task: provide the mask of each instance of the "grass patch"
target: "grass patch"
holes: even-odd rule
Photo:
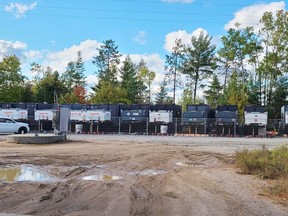
[[[265,190],[265,194],[278,200],[284,205],[288,205],[288,145],[283,145],[272,150],[268,150],[265,146],[262,146],[262,149],[250,151],[246,149],[241,151],[236,151],[235,163],[239,168],[241,173],[246,174],[251,174],[259,176],[262,179],[272,179],[271,184]]]
[[[267,187],[264,191],[267,195],[277,200],[282,204],[286,206],[288,206],[288,179],[286,178],[287,179],[282,179],[274,180],[271,184],[271,185]]]
[[[284,145],[274,149],[270,151],[264,146],[259,150],[252,150],[250,151],[246,149],[241,151],[236,151],[236,161],[235,161],[237,165],[240,169],[242,174],[254,174],[259,176],[261,178],[266,179],[288,178],[288,146]]]

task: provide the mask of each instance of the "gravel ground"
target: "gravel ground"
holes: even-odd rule
[[[55,182],[26,182],[18,181],[10,183],[0,182],[0,215],[14,214],[47,216],[54,215],[96,215],[103,216],[126,215],[137,216],[141,215],[164,216],[186,215],[207,216],[230,216],[234,215],[249,216],[269,215],[288,216],[287,208],[277,203],[277,199],[272,200],[261,190],[267,186],[267,182],[250,175],[241,175],[236,172],[234,165],[230,163],[232,154],[238,149],[260,149],[263,144],[270,149],[280,145],[287,144],[287,138],[236,138],[202,137],[152,136],[130,135],[67,135],[71,142],[49,145],[22,145],[5,142],[7,135],[0,135],[0,146],[1,152],[0,163],[2,167],[16,167],[22,164],[37,167],[55,177]]]
[[[138,142],[158,144],[175,145],[181,145],[188,146],[197,150],[213,152],[233,154],[236,150],[251,149],[260,149],[264,144],[266,148],[271,149],[281,145],[288,145],[288,139],[283,137],[267,138],[239,138],[217,137],[191,137],[169,136],[162,136],[128,135],[68,135],[68,139],[75,140],[91,141],[95,142],[100,141],[117,141]]]
[[[260,149],[264,144],[266,148],[271,149],[281,145],[288,145],[288,138],[281,137],[267,138],[249,138],[241,137],[237,138],[227,137],[196,137],[174,136],[167,136],[127,135],[110,134],[108,135],[98,135],[76,134],[70,134],[66,137],[70,140],[95,142],[99,141],[103,142],[118,141],[147,143],[170,145],[176,145],[189,146],[195,150],[232,154],[237,150],[250,149]],[[7,141],[7,135],[2,134],[0,137],[0,141]]]

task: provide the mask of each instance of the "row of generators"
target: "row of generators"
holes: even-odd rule
[[[145,133],[158,133],[162,132],[161,127],[167,129],[167,133],[209,134],[222,135],[229,135],[233,136],[240,135],[250,135],[263,136],[266,134],[268,115],[264,106],[256,105],[245,106],[244,120],[242,123],[238,118],[238,107],[235,105],[218,105],[216,110],[210,108],[210,106],[205,104],[195,105],[186,105],[186,111],[182,112],[181,106],[177,105],[168,105],[158,104],[154,105],[140,104],[127,105],[123,104],[61,104],[29,103],[0,103],[0,117],[4,117],[25,120],[33,125],[40,121],[49,123],[53,118],[53,112],[61,107],[72,109],[70,119],[73,126],[81,122],[85,125],[89,125],[90,129],[97,126],[97,131],[108,132],[119,132],[121,126],[121,131]],[[288,106],[283,106],[281,110],[281,129],[284,133],[288,132]]]
[[[183,112],[183,124],[187,125],[188,129],[188,133],[199,133],[217,135],[222,135],[235,136],[241,134],[241,135],[264,136],[266,135],[266,129],[268,118],[268,114],[265,110],[265,106],[253,105],[245,106],[244,118],[244,122],[240,122],[238,119],[238,107],[235,105],[218,105],[216,110],[211,110],[208,105],[187,105],[187,111]]]

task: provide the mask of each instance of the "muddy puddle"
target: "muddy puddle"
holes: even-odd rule
[[[0,182],[12,183],[19,182],[43,182],[50,183],[62,181],[66,181],[70,179],[75,178],[87,181],[100,181],[100,182],[121,180],[125,180],[125,178],[130,178],[134,176],[153,176],[168,173],[167,171],[154,169],[146,169],[138,171],[126,171],[111,172],[111,169],[104,164],[92,166],[68,167],[63,167],[43,166],[27,165],[23,165],[7,167],[0,167]],[[63,173],[67,173],[64,176]]]
[[[0,168],[0,181],[7,182],[7,183],[22,182],[50,182],[55,181],[55,177],[51,175],[47,172],[43,170],[39,167],[30,165],[19,165],[21,166],[13,167],[8,167]]]
[[[174,163],[178,166],[187,167],[203,167],[207,165],[205,163],[197,162],[182,162],[178,161],[180,162],[176,162]]]
[[[148,170],[144,170],[138,173],[141,175],[148,176],[152,176],[159,175],[167,173],[166,171],[162,170],[155,170],[152,169]]]
[[[86,176],[82,178],[83,180],[102,181],[107,181],[118,180],[123,179],[121,178],[123,177],[114,175],[102,174],[97,174],[99,175],[94,175]]]

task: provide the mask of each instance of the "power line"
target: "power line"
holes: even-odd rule
[[[209,21],[191,20],[185,20],[167,19],[162,19],[136,18],[118,17],[99,16],[91,16],[75,15],[71,15],[55,14],[51,14],[33,13],[29,12],[25,15],[40,16],[56,17],[71,18],[75,18],[94,19],[102,19],[117,20],[136,21],[155,22],[173,22],[192,23],[209,23],[211,24],[220,23],[222,24],[224,22],[214,21]],[[250,22],[252,23],[240,23],[243,24],[253,24],[253,25],[258,23],[259,22],[255,23]],[[10,12],[0,12],[1,13],[7,14]]]
[[[145,3],[162,4],[166,4],[183,5],[189,5],[186,3],[173,2],[169,2],[162,0],[163,1],[159,0],[156,1],[152,0],[111,0],[117,2],[122,2],[139,3]],[[218,3],[214,3],[214,2],[209,4],[209,3],[202,2],[202,3],[197,2],[194,2],[189,4],[190,5],[197,5],[204,6],[208,5],[209,6],[213,6],[236,7],[247,7],[252,5],[250,4],[234,4]]]
[[[184,12],[180,12],[160,11],[155,11],[151,10],[147,11],[141,10],[130,10],[110,9],[99,8],[97,10],[96,8],[78,7],[70,7],[52,6],[38,5],[37,8],[42,8],[68,10],[75,10],[94,11],[103,11],[110,12],[129,13],[135,13],[140,14],[138,13],[145,14],[159,14],[178,15],[188,15],[207,16],[215,16],[230,17],[231,15],[232,14],[214,13],[200,13]],[[157,2],[149,0],[138,0],[132,2],[138,2],[157,3],[163,3],[167,4],[167,2]],[[212,5],[227,6],[247,6],[249,5],[231,4],[226,4],[220,3],[222,4],[214,4]],[[127,2],[129,0],[112,0],[114,1],[118,1],[118,2],[122,1],[126,1]],[[258,15],[249,15],[249,17],[255,17]],[[5,6],[7,5],[1,4],[0,5],[1,6]],[[198,5],[203,5],[199,2]],[[197,4],[197,3],[193,3],[193,5]]]

